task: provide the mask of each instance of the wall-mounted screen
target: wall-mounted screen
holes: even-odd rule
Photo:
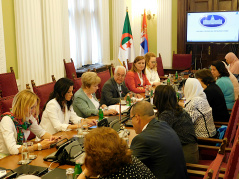
[[[239,11],[223,11],[219,12],[187,12],[187,27],[186,42],[189,43],[202,42],[200,43],[209,42],[225,42],[238,43],[239,41]]]

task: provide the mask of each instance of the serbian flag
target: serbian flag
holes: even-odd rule
[[[147,28],[147,22],[146,13],[144,9],[143,21],[142,23],[141,36],[140,51],[140,55],[143,56],[149,51],[148,45],[148,41]]]
[[[130,23],[129,18],[128,11],[126,8],[126,15],[125,19],[124,24],[122,35],[119,50],[118,59],[122,66],[123,61],[125,61],[126,66],[127,64],[127,60],[128,58],[131,63],[133,61],[135,57],[134,49],[133,38]]]

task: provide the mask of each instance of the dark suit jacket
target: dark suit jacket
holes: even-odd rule
[[[135,136],[131,144],[131,149],[134,155],[146,165],[153,173],[157,178],[164,179],[182,179],[187,178],[187,171],[181,144],[179,139],[177,135],[173,129],[165,121],[161,121],[154,119],[149,122],[147,127],[139,135]]]
[[[116,104],[120,102],[120,97],[117,84],[114,79],[113,77],[107,81],[104,85],[102,89],[101,96],[100,105],[104,104],[108,106],[108,105],[112,105]],[[123,82],[121,86],[122,93],[122,97],[125,97],[126,94],[130,92],[128,88],[126,86],[124,82]]]

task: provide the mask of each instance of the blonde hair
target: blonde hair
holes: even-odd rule
[[[95,72],[85,72],[81,77],[82,84],[82,88],[86,88],[86,87],[90,88],[92,86],[90,85],[96,84],[98,85],[101,81],[100,76],[99,78]]]
[[[150,52],[146,53],[144,57],[145,57],[145,59],[146,67],[149,68],[149,62],[151,57],[156,57],[156,56],[153,52]],[[154,70],[158,71],[157,70],[157,62],[155,66],[153,69]]]
[[[17,93],[14,98],[12,104],[12,111],[13,115],[20,119],[24,120],[22,121],[24,122],[26,118],[26,112],[30,113],[30,109],[37,101],[36,112],[37,117],[39,113],[39,108],[40,100],[38,96],[30,90],[27,89]]]
[[[140,61],[145,59],[144,56],[137,56],[134,60],[133,65],[130,71],[137,72],[137,68],[136,68],[135,64]],[[145,74],[145,67],[142,71],[143,74]]]

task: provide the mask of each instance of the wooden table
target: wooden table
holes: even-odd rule
[[[50,167],[48,166],[52,163],[51,162],[47,162],[42,159],[47,156],[56,151],[56,148],[50,148],[52,149],[47,149],[40,151],[34,151],[34,154],[38,155],[36,156],[38,157],[29,164],[30,165],[40,166],[43,167]],[[4,158],[0,160],[0,167],[2,167],[8,169],[12,169],[12,170],[20,166],[20,165],[16,164],[21,160],[21,154],[17,154],[19,155],[11,155]],[[69,131],[65,132],[59,132],[55,135],[58,136],[62,135],[62,138],[66,138],[70,139],[71,138],[78,133],[75,131]],[[129,138],[129,142],[130,144],[132,140],[135,135],[136,135],[134,130],[131,128],[127,128],[130,132]],[[70,168],[74,168],[74,166],[68,165],[63,165],[58,168],[65,169]],[[51,169],[58,167],[59,163],[54,163],[51,165]]]

